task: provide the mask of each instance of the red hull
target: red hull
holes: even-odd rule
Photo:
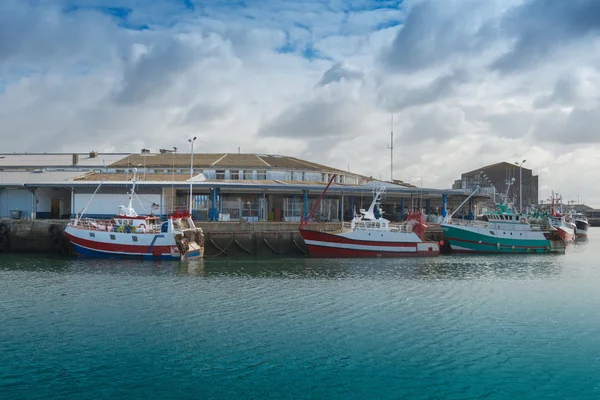
[[[387,242],[356,240],[343,237],[338,235],[315,231],[299,229],[311,256],[319,258],[395,258],[427,256],[439,256],[439,245],[435,242],[422,242],[418,243],[406,242]]]
[[[115,253],[129,253],[134,254],[145,253],[149,250],[149,246],[145,245],[130,245],[114,243],[108,243],[88,240],[76,237],[67,233],[66,234],[71,243],[94,250]],[[162,254],[171,254],[171,246],[153,246],[151,250],[153,253]]]
[[[569,241],[574,241],[575,239],[575,235],[572,230],[568,229],[565,229],[561,227],[557,227],[557,233],[561,239],[568,242]]]

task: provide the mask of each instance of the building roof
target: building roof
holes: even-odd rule
[[[88,168],[93,167],[101,167],[105,165],[109,165],[129,155],[131,153],[102,153],[91,152],[87,153],[0,153],[0,168],[7,167],[13,168],[18,167],[26,168],[37,167],[55,168],[80,167]],[[73,163],[75,157],[77,164]]]
[[[202,168],[225,169],[232,168],[247,169],[279,169],[300,170],[320,172],[328,172],[343,173],[347,175],[362,176],[360,175],[323,165],[303,160],[293,157],[277,155],[255,154],[221,153],[194,153],[193,158],[193,162],[194,168]],[[120,168],[143,167],[149,168],[156,167],[161,168],[184,167],[189,167],[192,161],[190,153],[154,153],[150,154],[132,154],[128,156],[110,164],[110,168]]]
[[[476,169],[462,174],[463,175],[470,175],[475,174],[481,171],[484,171],[489,169],[501,167],[504,168],[519,168],[519,166],[512,163],[507,162],[503,161],[498,163],[493,164],[482,167]],[[522,169],[527,171],[531,171],[530,169],[523,167]]]
[[[24,184],[28,184],[52,182],[60,181],[65,182],[83,174],[85,172],[79,171],[45,171],[41,170],[37,172],[29,171],[0,171],[0,185],[7,186],[21,186]]]

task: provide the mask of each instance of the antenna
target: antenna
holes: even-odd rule
[[[391,116],[391,133],[390,144],[387,146],[390,151],[391,158],[390,173],[390,182],[393,182],[393,151],[394,147],[393,132],[393,113]]]

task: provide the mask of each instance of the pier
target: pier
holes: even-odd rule
[[[205,258],[226,257],[301,257],[308,255],[305,244],[298,230],[298,223],[292,222],[203,222],[197,221],[195,225],[203,229],[205,236]],[[59,254],[65,256],[72,256],[70,244],[63,231],[69,220],[26,220],[0,219],[0,252]],[[340,227],[340,222],[320,222],[308,224],[309,228],[328,231]],[[426,232],[426,238],[438,241],[442,239],[442,232],[439,225],[431,225]]]

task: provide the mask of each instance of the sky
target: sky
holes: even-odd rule
[[[197,136],[194,152],[270,153],[293,156],[380,179],[390,179],[390,134],[393,115],[394,149],[394,178],[425,187],[449,188],[461,174],[492,163],[522,161],[539,176],[541,200],[547,199],[551,191],[600,209],[600,2],[595,0],[379,0],[218,0],[1,0],[0,7],[0,138],[3,152],[135,152],[176,147],[182,152],[190,152],[188,138]]]

